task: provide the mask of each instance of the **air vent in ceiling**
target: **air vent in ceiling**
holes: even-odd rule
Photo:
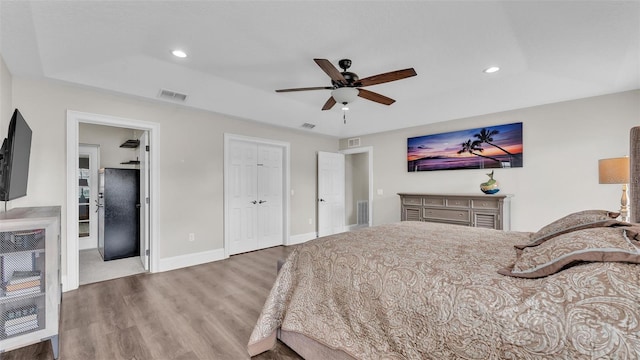
[[[169,90],[165,89],[161,89],[159,94],[158,97],[169,100],[182,102],[186,101],[187,95]]]
[[[309,123],[304,123],[302,126],[302,128],[309,129],[313,129],[316,125]]]
[[[360,146],[360,138],[350,138],[352,139],[348,139],[348,147],[356,147]]]

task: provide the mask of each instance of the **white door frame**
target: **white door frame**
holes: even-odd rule
[[[67,157],[66,166],[67,172],[66,229],[67,233],[66,246],[66,257],[67,275],[62,277],[63,292],[79,288],[79,265],[78,232],[77,226],[78,210],[76,205],[77,185],[78,152],[79,136],[79,123],[86,123],[129,128],[137,130],[148,130],[150,139],[150,170],[151,174],[150,185],[151,224],[150,229],[150,272],[159,272],[159,239],[160,179],[159,175],[160,163],[160,124],[152,122],[67,110]]]
[[[373,226],[373,163],[373,146],[368,146],[366,147],[362,147],[340,150],[339,152],[346,155],[361,153],[368,153],[368,170],[369,192],[368,197],[369,205],[368,209],[369,215],[368,225],[369,227]]]
[[[137,150],[137,154],[140,161],[139,165],[140,175],[140,203],[141,209],[139,226],[140,224],[140,260],[145,271],[149,271],[150,237],[149,239],[150,219],[150,180],[149,176],[150,172],[149,162],[150,156],[147,146],[150,150],[149,141],[149,132],[144,130],[138,138],[139,142],[139,146]]]
[[[90,233],[89,237],[83,238],[81,242],[85,243],[83,247],[78,246],[80,250],[84,249],[97,248],[98,244],[98,231],[97,206],[96,202],[98,198],[97,196],[98,188],[98,166],[100,163],[100,149],[99,145],[91,144],[79,144],[79,155],[89,155],[90,172],[89,185],[90,190],[89,209],[89,219]],[[78,200],[76,200],[76,205],[79,205]]]
[[[224,178],[224,258],[230,257],[230,247],[231,241],[229,231],[230,227],[229,210],[229,198],[228,194],[229,188],[229,162],[228,160],[230,141],[239,141],[252,142],[258,144],[264,144],[281,147],[283,148],[283,154],[284,158],[283,163],[284,176],[283,193],[283,245],[289,245],[290,241],[290,192],[290,143],[268,139],[225,133],[224,136],[224,162],[223,166]]]

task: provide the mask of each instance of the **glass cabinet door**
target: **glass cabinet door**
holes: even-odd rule
[[[79,212],[78,210],[79,218],[79,227],[78,231],[79,237],[88,237],[91,235],[90,231],[90,200],[91,196],[90,179],[90,166],[89,157],[81,155],[79,158],[78,181],[78,200]]]

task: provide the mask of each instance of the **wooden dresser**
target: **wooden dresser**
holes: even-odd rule
[[[504,230],[510,230],[510,195],[457,194],[399,193],[401,201],[401,221],[420,221],[446,223],[468,226]]]

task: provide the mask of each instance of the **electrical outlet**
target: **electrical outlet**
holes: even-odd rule
[[[384,191],[383,193],[383,189],[377,189],[377,195],[383,195]]]
[[[193,233],[189,233],[188,238],[190,242],[196,241],[195,240],[195,234]]]

